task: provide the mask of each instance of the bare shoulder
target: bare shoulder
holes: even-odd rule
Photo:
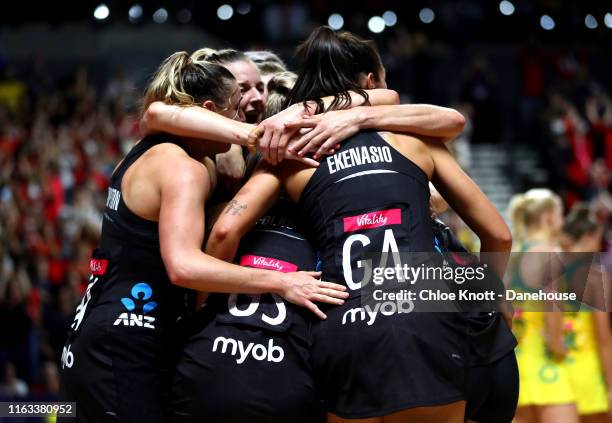
[[[205,164],[196,160],[191,157],[180,146],[170,143],[161,143],[151,148],[147,153],[149,155],[150,168],[153,173],[152,176],[160,181],[174,181],[174,183],[189,184],[206,184],[207,187],[210,182],[210,174]]]
[[[409,134],[386,132],[379,132],[379,134],[385,141],[418,166],[431,178],[434,169],[434,165],[431,153],[430,148],[424,139]]]
[[[286,192],[292,200],[298,202],[303,190],[314,173],[316,168],[294,160],[285,160],[278,165],[274,170],[281,179]]]

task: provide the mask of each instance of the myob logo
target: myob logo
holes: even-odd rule
[[[414,303],[410,300],[398,300],[392,301],[376,302],[373,307],[369,304],[367,304],[363,307],[351,308],[344,313],[342,319],[342,325],[346,325],[348,323],[354,323],[357,321],[365,321],[368,326],[370,326],[375,323],[378,315],[389,316],[396,314],[400,314],[411,313],[414,309]]]
[[[214,341],[212,349],[213,353],[218,351],[223,354],[229,354],[233,356],[237,356],[236,361],[239,364],[243,364],[250,354],[257,361],[280,362],[284,359],[284,350],[279,346],[274,346],[274,339],[269,339],[267,349],[265,345],[252,343],[245,344],[240,340],[219,336]]]

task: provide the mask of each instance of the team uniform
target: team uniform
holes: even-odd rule
[[[520,387],[518,407],[534,405],[539,406],[549,405],[568,404],[576,403],[576,395],[571,383],[568,366],[566,360],[557,360],[548,349],[546,344],[545,311],[536,311],[539,303],[525,301],[516,303],[513,331],[519,343],[516,352],[519,369]],[[520,256],[511,264],[513,289],[518,292],[535,292],[534,288],[527,286],[522,279],[519,266]],[[524,253],[531,247],[528,243],[520,247],[520,252]]]
[[[311,320],[316,318],[310,311],[286,302],[276,294],[246,295],[211,294],[205,305],[195,316],[178,362],[172,390],[172,417],[174,422],[264,422],[269,423],[294,422],[313,423],[324,422],[325,415],[315,389],[310,362],[310,332]],[[237,258],[240,265],[285,272],[316,269],[317,257],[309,242],[295,228],[295,205],[282,200],[241,240]]]
[[[435,250],[430,214],[428,178],[422,170],[383,140],[376,132],[361,132],[345,142],[339,151],[322,162],[306,185],[299,202],[310,236],[321,253],[323,280],[345,284],[350,295],[343,306],[326,307],[327,320],[313,323],[312,361],[317,385],[328,411],[345,418],[364,418],[383,415],[413,407],[442,405],[465,399],[464,391],[468,350],[465,321],[456,313],[441,312],[435,313],[418,312],[388,313],[367,311],[361,304],[361,284],[368,262],[363,258],[369,253],[388,252],[391,265],[395,253],[421,252],[430,257]]]
[[[465,313],[463,317],[467,320],[470,337],[470,364],[467,374],[466,397],[466,418],[479,422],[496,423],[509,423],[513,420],[518,399],[519,386],[517,361],[514,352],[517,343],[511,331],[496,311],[492,310],[490,312],[480,311]],[[470,254],[467,250],[455,237],[447,226],[437,218],[433,223],[436,247],[443,252],[455,252],[460,253],[462,257]],[[452,258],[453,254],[447,254],[447,258]],[[503,282],[498,281],[499,285],[503,287]]]
[[[577,408],[580,415],[606,413],[609,408],[606,383],[597,347],[597,341],[594,324],[594,317],[592,313],[587,311],[564,313],[564,328],[565,342],[568,349],[568,354],[565,361],[568,369],[570,383],[575,394]]]
[[[168,392],[173,360],[173,326],[186,307],[187,291],[172,284],[167,275],[160,252],[157,222],[146,220],[132,213],[123,201],[121,183],[126,170],[147,151],[168,138],[146,137],[135,145],[115,171],[110,180],[99,248],[95,251],[90,263],[92,275],[84,297],[78,307],[63,351],[61,380],[62,400],[76,402],[77,421],[84,422],[164,422],[164,395]]]
[[[598,349],[593,309],[586,304],[582,304],[577,301],[569,301],[568,306],[571,310],[564,313],[563,318],[563,326],[564,342],[568,352],[565,361],[568,371],[570,383],[575,394],[577,408],[580,415],[587,415],[607,412],[609,408],[605,378]],[[569,288],[576,284],[581,287],[586,277],[591,271],[600,271],[596,268],[592,270],[593,254],[581,254],[572,262],[565,265],[564,280]]]

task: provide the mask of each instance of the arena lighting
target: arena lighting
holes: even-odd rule
[[[129,21],[133,23],[136,22],[142,17],[143,13],[143,7],[138,4],[134,4],[136,5],[131,6],[128,12]]]
[[[585,26],[589,29],[595,29],[598,27],[598,23],[596,19],[593,15],[589,14],[587,14],[585,18]]]
[[[159,24],[164,23],[166,22],[168,18],[168,14],[167,10],[163,8],[159,8],[154,12],[153,17],[154,22],[158,23]]]
[[[217,17],[221,20],[229,20],[233,15],[233,9],[230,5],[226,4],[224,4],[217,9]]]
[[[104,20],[109,17],[110,13],[110,11],[108,7],[104,4],[99,4],[95,9],[93,14],[95,19],[100,20]]]
[[[419,18],[423,23],[428,24],[432,23],[435,19],[435,15],[434,11],[430,8],[423,8],[419,13]]]
[[[376,33],[381,33],[385,28],[385,22],[383,18],[379,16],[374,16],[369,19],[368,23],[368,27],[371,32]]]
[[[390,11],[385,11],[382,16],[386,26],[390,27],[394,26],[397,22],[397,16],[395,12],[388,10]]]
[[[329,16],[328,20],[328,24],[332,29],[337,30],[338,30],[342,28],[344,24],[344,21],[343,16],[337,13],[334,13]]]
[[[612,13],[606,13],[606,14],[604,18],[604,22],[606,26],[607,27],[611,29],[612,29]]]
[[[251,5],[249,2],[245,1],[242,1],[238,3],[236,9],[237,13],[241,15],[245,15],[249,13],[251,10]]]
[[[507,0],[502,0],[499,5],[499,9],[502,14],[508,16],[512,15],[515,11],[515,7],[512,2],[511,2]]]
[[[540,20],[540,24],[543,29],[549,31],[555,28],[555,22],[551,16],[545,14],[541,16]]]
[[[188,9],[182,9],[177,12],[176,18],[178,22],[182,24],[186,24],[190,22],[192,18],[192,12]]]

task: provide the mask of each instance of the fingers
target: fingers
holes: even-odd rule
[[[311,151],[317,151],[318,149],[330,135],[327,131],[320,131],[322,132],[313,137],[306,147],[304,147],[301,152],[300,150],[300,155],[305,154]],[[315,154],[314,158],[316,159],[317,157]]]
[[[272,136],[270,144],[270,158],[269,162],[275,166],[278,162],[277,158],[278,156],[278,148],[280,140],[281,133],[280,132],[275,130]]]
[[[327,317],[319,308],[317,305],[312,302],[307,300],[304,305],[304,307],[305,307],[316,315],[324,321]]]
[[[286,152],[289,154],[286,154],[286,158],[300,162],[312,167],[318,167],[320,163],[318,161],[308,157],[301,157],[291,153]]]
[[[347,287],[344,285],[339,284],[330,282],[320,281],[319,283],[319,287],[324,288],[340,291],[346,291]]]
[[[289,144],[289,140],[292,138],[296,131],[295,129],[290,129],[292,130],[285,129],[281,135],[279,143],[277,155],[277,160],[279,164],[285,156],[287,149],[287,145]]]
[[[311,145],[312,139],[317,136],[324,131],[323,129],[318,126],[302,136],[296,143],[294,147],[294,151],[298,151],[298,155],[303,155],[308,152],[314,150]],[[299,150],[296,146],[300,145]]]
[[[299,273],[302,273],[306,275],[310,276],[314,278],[318,278],[321,276],[322,272],[318,271],[303,271]]]
[[[336,146],[338,145],[334,137],[330,137],[324,142],[323,143],[316,152],[314,156],[315,158],[320,157],[326,154],[327,154],[337,148]]]
[[[306,127],[311,128],[316,126],[320,120],[319,114],[314,116],[303,116],[302,118],[293,120],[285,123],[285,127],[289,128],[293,128],[297,129]]]
[[[329,297],[340,299],[344,299],[349,297],[349,293],[332,289],[322,288],[318,289],[318,294],[323,295]]]
[[[295,153],[301,150],[307,143],[308,142],[306,136],[312,132],[312,130],[308,130],[310,131],[304,133],[297,141],[292,141],[288,148],[288,151]]]
[[[310,298],[311,301],[315,301],[334,305],[342,305],[344,304],[344,300],[320,294],[312,294]]]

